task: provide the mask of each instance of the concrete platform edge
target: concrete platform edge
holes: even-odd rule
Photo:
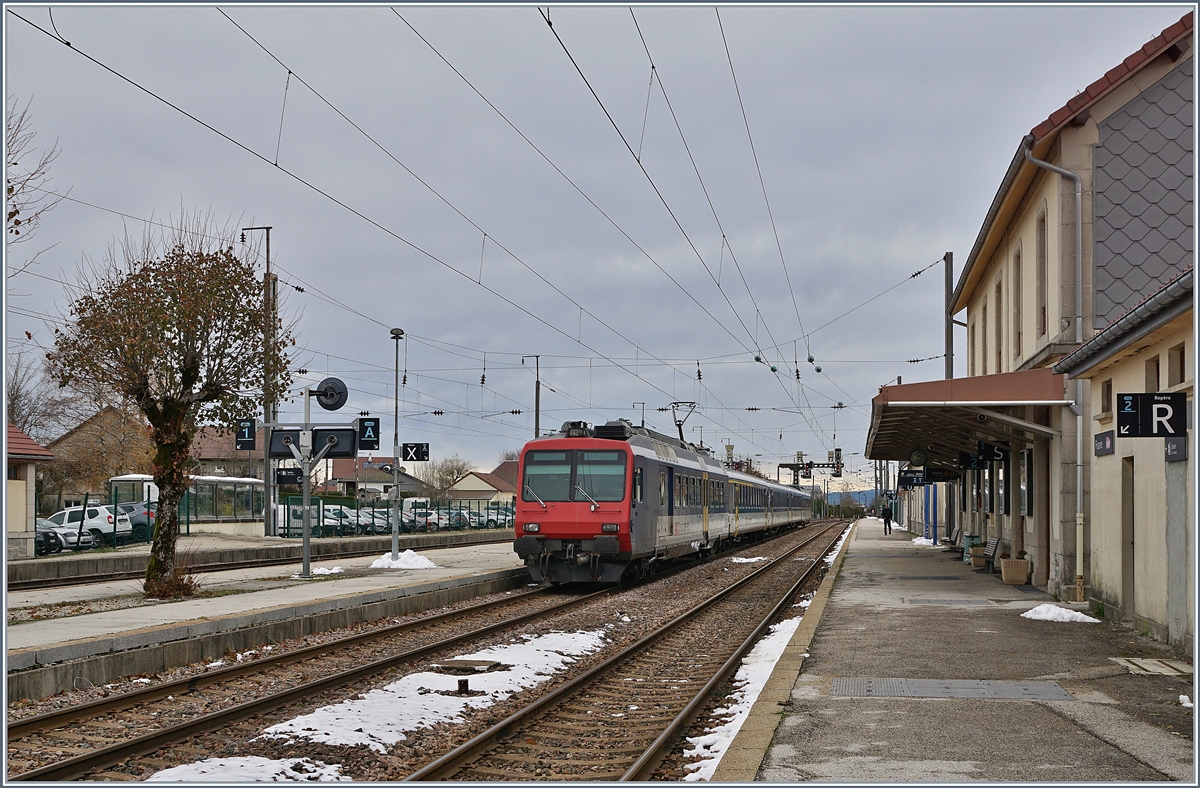
[[[785,705],[801,672],[804,660],[817,627],[858,525],[856,521],[842,545],[830,569],[818,588],[807,610],[739,731],[724,754],[710,782],[731,783],[753,782],[772,742]]]
[[[148,559],[148,546],[134,547],[135,552],[82,553],[78,555],[63,554],[24,561],[10,561],[7,565],[7,582],[22,582],[62,579],[108,573],[144,572]],[[202,568],[206,565],[281,558],[300,560],[302,553],[302,543],[297,539],[271,538],[268,543],[257,546],[236,546],[205,552],[196,556],[195,567]],[[402,534],[399,539],[401,550],[434,548],[473,545],[494,540],[506,533],[504,529]],[[335,560],[345,552],[375,550],[382,552],[390,550],[391,539],[389,535],[376,536],[314,539],[310,545],[312,560]],[[188,551],[184,545],[178,552],[181,557],[187,558]]]
[[[529,582],[528,570],[518,569],[457,578],[367,594],[358,594],[317,601],[306,605],[260,610],[238,615],[146,629],[117,636],[8,653],[7,689],[9,699],[44,698],[72,688],[81,681],[97,685],[113,682],[123,676],[151,674],[203,660],[218,659],[230,651],[244,651],[296,637],[428,609],[495,592],[515,589]]]

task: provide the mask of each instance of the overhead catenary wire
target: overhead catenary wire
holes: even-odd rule
[[[722,238],[721,255],[722,262],[724,250],[728,248],[731,258],[754,308],[756,319],[756,329],[754,339],[755,347],[761,351],[757,334],[757,326],[760,321],[772,343],[777,345],[769,326],[761,316],[761,310],[731,245],[729,244],[726,232],[683,130],[666,90],[661,74],[659,74],[659,87],[681,141]],[[628,8],[641,42],[652,69],[656,68],[650,49],[632,8]],[[716,286],[726,298],[727,302],[733,307],[720,282],[719,276],[714,276],[706,263],[704,266]],[[796,402],[787,385],[779,381],[781,386],[790,399]]]
[[[713,281],[717,281],[710,268],[657,185],[644,166],[621,130],[564,42],[550,22],[548,13],[543,13],[539,7],[539,12],[547,23],[549,28],[573,66],[596,101],[650,185],[697,259]],[[753,335],[723,289],[718,284],[718,290],[749,338],[754,341]],[[750,350],[738,340],[745,350]],[[659,83],[661,89],[662,81],[660,76]]]
[[[488,236],[486,232],[477,224],[442,195],[423,179],[414,172],[388,151],[364,130],[343,113],[327,99],[298,75],[296,75],[297,80],[316,95],[320,100],[328,106],[336,113],[362,134],[377,147],[392,159],[396,163],[416,179],[449,207],[453,210],[473,227],[484,235],[484,240],[485,244]],[[502,244],[496,241],[494,237],[492,237],[493,242],[508,254],[515,260],[545,283],[551,287],[570,302],[578,307],[580,311],[580,320],[579,333],[576,338],[579,343],[601,356],[611,361],[609,357],[600,354],[592,348],[582,342],[581,332],[582,322],[582,315],[585,313],[592,317],[619,337],[640,350],[639,346],[632,340],[626,337],[619,331],[593,313],[588,310],[552,283],[547,280],[544,276],[527,264],[518,256]],[[222,11],[221,12],[223,15],[257,45],[282,67],[289,70],[289,72],[295,74],[281,60],[272,53],[260,42],[256,39],[244,28]],[[704,311],[708,314],[732,337],[736,340],[737,338],[718,320],[693,297],[692,297],[690,293],[663,269],[659,266],[657,262],[650,258],[652,262],[670,278],[686,294]],[[657,389],[657,387],[647,381],[635,370],[633,374],[636,377],[642,380]],[[397,16],[416,33],[417,31],[410,25],[396,12]],[[556,329],[559,333],[569,337],[563,330]],[[618,363],[617,366],[628,372],[630,371]],[[669,365],[659,359],[655,359],[669,366]],[[483,285],[480,281],[475,282],[481,286]],[[441,59],[449,65],[451,65],[443,58]],[[496,292],[486,287],[485,288],[492,292]],[[459,272],[451,267],[452,269],[461,274],[463,272]],[[417,36],[421,36],[418,32]],[[478,90],[474,92],[478,94]],[[481,271],[482,269],[482,261],[481,263]],[[745,348],[744,343],[742,348]],[[545,323],[547,321],[541,321]],[[649,354],[653,357],[653,354]],[[438,53],[440,58],[440,53]]]
[[[363,313],[324,293],[320,288],[289,272],[277,260],[273,262],[276,270],[284,274],[279,280],[286,285],[304,294],[316,296],[324,301],[384,327],[388,325]],[[468,359],[475,358],[446,348],[454,348],[477,354],[484,352],[491,352],[495,355],[502,355],[520,356],[517,352],[491,351],[481,351],[475,348],[422,336],[406,333],[405,338],[405,383],[407,383],[408,367],[408,339],[442,352]],[[138,216],[75,198],[67,198],[72,201],[85,206],[149,225],[170,228],[169,224]],[[391,370],[387,366],[351,358],[314,349],[303,345],[299,350],[316,355],[322,355],[382,370]],[[29,271],[34,276],[58,283],[66,287],[78,289],[77,286],[60,279],[49,277]],[[550,355],[546,358],[561,358],[586,359],[591,363],[595,357],[591,356],[560,356]],[[727,427],[718,421],[713,421],[714,425],[741,435],[741,428]],[[307,285],[307,289],[287,281],[287,276],[292,276]],[[50,316],[26,312],[27,316],[50,318]],[[449,384],[458,381],[430,377]],[[718,410],[731,411],[742,410],[722,406]],[[415,374],[423,374],[428,371],[438,370],[413,370]],[[752,363],[743,358],[733,363]],[[214,240],[225,240],[214,236],[204,236]],[[517,364],[509,364],[509,368],[516,369]],[[297,367],[304,367],[305,363],[297,363]],[[64,321],[56,319],[59,324],[65,325]],[[556,368],[569,368],[563,364]],[[603,359],[612,363],[611,359]],[[682,363],[685,359],[677,359]],[[461,371],[455,369],[445,371]],[[516,402],[506,397],[509,401]]]
[[[717,18],[734,85],[751,149],[768,214],[774,235],[785,277],[801,333],[805,338],[806,350],[811,353],[811,347],[799,311],[794,289],[790,279],[778,231],[770,204],[760,164],[754,144],[741,92],[738,83],[728,43],[718,9],[714,8]]]
[[[342,207],[386,233],[398,239],[420,253],[462,275],[463,273],[390,230],[347,204],[275,163],[271,162],[261,155],[234,139],[132,80],[88,55],[75,49],[74,51],[125,81],[167,105],[253,156],[264,161],[290,177]],[[570,335],[558,329],[501,294],[489,288],[484,288],[526,314],[569,338]],[[624,367],[605,354],[595,353],[596,356],[603,358],[618,367]],[[46,32],[14,12],[16,16],[42,32]],[[665,390],[655,386],[653,387],[665,394]],[[650,383],[637,375],[643,382]],[[364,315],[365,319],[372,319]],[[589,347],[581,342],[584,347]]]

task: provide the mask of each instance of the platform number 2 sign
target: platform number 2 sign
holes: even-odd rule
[[[1158,393],[1122,393],[1118,395],[1117,428],[1118,437],[1171,437],[1183,435],[1187,430],[1187,393],[1162,394]]]

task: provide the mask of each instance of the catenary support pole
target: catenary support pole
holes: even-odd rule
[[[401,506],[399,492],[399,480],[401,452],[398,437],[399,362],[399,345],[404,336],[404,331],[399,328],[392,328],[390,333],[395,342],[394,418],[393,447],[393,461],[392,465],[393,485],[391,490],[392,500],[392,517],[391,530],[392,534],[391,551],[391,561],[398,561],[399,534]]]
[[[946,252],[943,259],[945,264],[945,324],[944,328],[945,340],[945,379],[952,379],[954,375],[954,344],[953,333],[954,325],[951,300],[953,296],[954,287],[953,280],[953,252]]]

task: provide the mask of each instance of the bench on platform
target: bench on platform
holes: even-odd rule
[[[943,552],[957,552],[961,554],[962,550],[961,544],[962,530],[961,526],[956,526],[950,537],[945,537],[939,542],[947,548]]]
[[[999,549],[999,538],[994,537],[988,539],[984,553],[984,569],[978,571],[985,571],[990,574],[996,573],[997,556]]]

